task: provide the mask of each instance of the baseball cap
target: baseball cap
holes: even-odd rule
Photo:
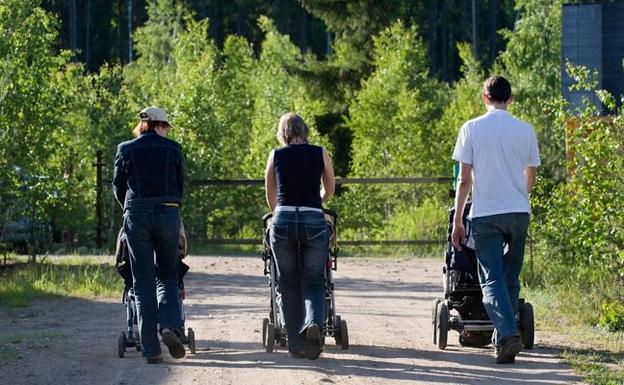
[[[172,126],[168,119],[167,115],[164,110],[158,107],[154,106],[150,106],[144,109],[139,112],[141,121],[159,121],[164,122]]]

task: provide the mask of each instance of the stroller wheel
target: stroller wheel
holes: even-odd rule
[[[341,335],[340,331],[341,325],[341,316],[337,315],[335,318],[334,330],[334,334],[335,344],[339,346],[341,345]]]
[[[521,334],[523,345],[525,349],[532,349],[534,346],[534,313],[532,305],[527,302],[521,304],[519,312],[520,312],[519,317],[520,324],[519,327]]]
[[[191,354],[196,354],[196,347],[195,334],[192,328],[188,328],[187,336],[189,349]]]
[[[269,324],[269,320],[268,318],[264,318],[262,322],[262,341],[263,347],[266,347],[266,341],[267,325]]]
[[[438,304],[440,303],[440,299],[436,299],[433,301],[432,312],[432,341],[434,345],[437,345],[437,312]]]
[[[264,335],[265,335],[264,344],[266,352],[270,353],[273,352],[274,348],[275,340],[275,327],[272,323],[268,323],[266,327],[266,331]]]
[[[342,350],[347,350],[349,347],[349,343],[348,330],[347,323],[345,320],[341,320],[340,325],[340,327],[341,343],[340,343]]]
[[[447,347],[447,342],[449,326],[449,311],[447,306],[445,302],[439,302],[437,309],[437,332],[438,334],[437,345],[439,349],[443,350]]]
[[[123,332],[119,334],[117,344],[117,348],[118,356],[119,358],[123,358],[125,354],[126,342],[126,336],[124,332]]]

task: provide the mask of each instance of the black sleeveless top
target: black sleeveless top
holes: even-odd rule
[[[323,152],[322,147],[308,144],[297,144],[285,146],[274,151],[274,166],[277,184],[277,206],[303,206],[317,208],[321,208],[320,185],[321,174],[324,168]]]

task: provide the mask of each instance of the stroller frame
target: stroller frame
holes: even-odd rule
[[[262,257],[264,264],[264,275],[268,277],[268,283],[270,290],[270,306],[269,317],[263,319],[262,330],[262,342],[266,352],[273,352],[276,342],[282,347],[287,347],[287,336],[286,325],[282,309],[282,303],[277,274],[276,262],[269,241],[272,213],[269,213],[263,216],[263,248]],[[324,216],[331,233],[329,244],[329,257],[325,269],[325,297],[326,313],[325,322],[321,330],[322,345],[326,337],[334,338],[336,344],[344,350],[349,349],[348,327],[347,322],[341,316],[336,314],[336,304],[334,291],[333,272],[337,270],[338,250],[336,238],[336,230],[337,214],[331,210],[323,209]]]
[[[491,337],[495,328],[486,312],[482,302],[482,293],[477,276],[477,260],[473,250],[458,251],[451,242],[451,236],[453,224],[454,210],[452,206],[449,210],[449,222],[445,255],[445,264],[442,269],[443,276],[444,298],[434,298],[432,309],[432,343],[442,350],[446,348],[448,340],[448,330],[454,330],[459,332],[459,342],[461,346],[485,346],[491,343]],[[534,345],[534,312],[531,304],[520,297],[516,316],[516,320],[523,344],[525,349],[532,349]],[[473,267],[474,271],[470,272],[451,269],[452,259],[462,253]],[[465,206],[463,220],[469,236],[470,223],[467,218],[472,203],[468,202]],[[478,339],[469,339],[467,335],[476,335]],[[462,316],[462,312],[467,316]]]

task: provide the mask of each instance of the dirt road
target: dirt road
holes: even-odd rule
[[[448,350],[440,351],[431,342],[431,301],[442,293],[440,261],[423,259],[341,259],[335,277],[338,314],[348,321],[351,346],[346,352],[331,344],[327,345],[320,359],[316,361],[291,359],[283,348],[272,354],[263,352],[261,341],[261,324],[268,311],[268,292],[260,258],[240,257],[189,257],[191,271],[186,282],[188,288],[186,305],[187,325],[194,328],[198,339],[198,353],[176,361],[165,355],[165,364],[145,365],[138,352],[129,352],[123,360],[116,357],[116,336],[124,329],[125,313],[119,301],[70,299],[37,302],[31,308],[0,311],[0,337],[20,339],[14,346],[29,348],[18,352],[20,359],[0,366],[0,384],[73,384],[86,385],[109,384],[350,384],[577,384],[579,380],[569,367],[559,363],[554,350],[546,348],[537,333],[535,349],[520,354],[515,365],[495,365],[490,350],[460,347],[455,332],[450,331]]]

